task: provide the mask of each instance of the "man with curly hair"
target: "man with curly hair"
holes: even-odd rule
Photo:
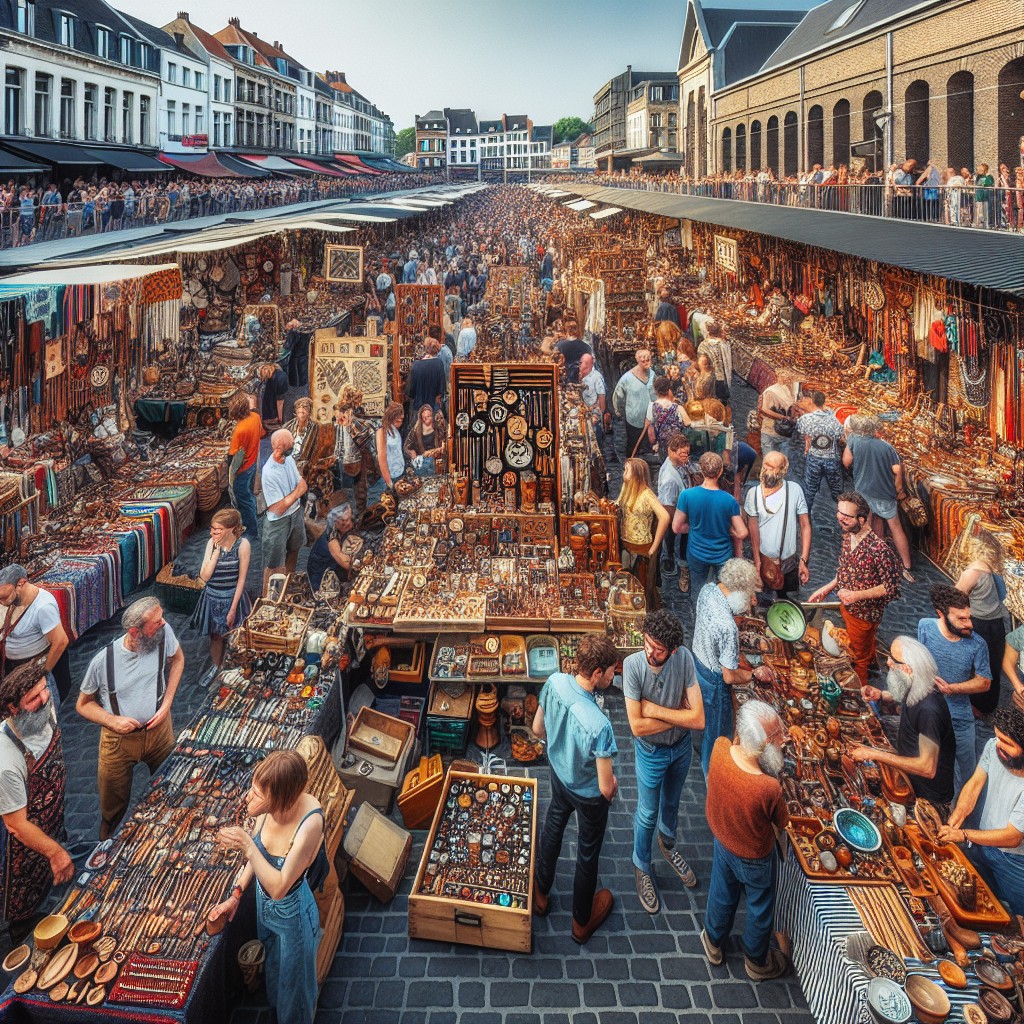
[[[652,872],[652,843],[657,825],[658,848],[685,886],[696,887],[697,878],[676,847],[676,828],[679,804],[692,756],[692,732],[704,728],[704,709],[693,657],[683,645],[686,638],[680,621],[670,612],[663,609],[646,615],[642,623],[643,650],[627,657],[623,663],[623,689],[630,728],[633,734],[639,805],[635,814],[633,859],[637,892],[642,907],[651,915],[659,912],[660,900]]]

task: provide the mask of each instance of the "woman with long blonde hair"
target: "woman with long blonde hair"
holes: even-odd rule
[[[989,714],[999,705],[1000,677],[1006,648],[1005,607],[1004,603],[1006,592],[1003,579],[1004,551],[1000,540],[988,530],[980,529],[966,544],[967,563],[956,582],[956,588],[969,596],[971,617],[975,632],[984,639],[988,648],[993,683],[986,692],[971,695],[972,703],[977,713]]]
[[[645,590],[648,611],[653,611],[661,606],[657,563],[658,553],[671,521],[669,514],[650,486],[650,472],[645,460],[637,458],[628,458],[624,465],[622,486],[617,502],[621,511],[620,541],[623,568],[633,572]]]

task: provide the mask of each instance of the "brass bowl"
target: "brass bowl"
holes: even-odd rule
[[[58,946],[68,932],[70,925],[68,918],[60,913],[45,917],[36,927],[33,934],[36,948],[42,950],[50,950]]]

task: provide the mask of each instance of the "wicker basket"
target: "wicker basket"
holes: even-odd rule
[[[204,587],[203,580],[186,576],[174,576],[172,563],[168,563],[158,572],[155,583],[155,595],[160,601],[163,609],[190,615],[194,610]]]

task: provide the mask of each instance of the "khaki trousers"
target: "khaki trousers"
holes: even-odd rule
[[[154,730],[135,732],[123,735],[102,727],[98,763],[98,787],[101,810],[100,840],[105,840],[116,830],[129,804],[135,764],[145,763],[152,774],[171,752],[175,744],[175,735],[171,715]]]

